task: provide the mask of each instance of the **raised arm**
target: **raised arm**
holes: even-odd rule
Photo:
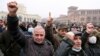
[[[24,35],[20,30],[18,26],[18,19],[16,13],[18,9],[17,4],[16,2],[11,2],[7,4],[9,13],[8,12],[7,21],[7,25],[8,29],[7,29],[10,34],[12,35],[15,40],[16,41],[22,46],[26,45],[25,44],[25,42],[26,40]]]
[[[56,50],[58,46],[60,43],[59,42],[55,37],[53,33],[52,20],[50,17],[47,21],[45,29],[46,33],[46,39],[47,39],[52,43],[55,50]]]

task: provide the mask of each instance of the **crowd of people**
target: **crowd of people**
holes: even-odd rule
[[[92,24],[93,23],[88,23],[84,26],[86,27],[81,27],[80,30],[74,25],[73,26],[69,28],[68,25],[64,24],[59,24],[58,26],[54,27],[53,24],[53,20],[52,18],[48,18],[47,22],[44,24],[38,23],[38,22],[34,20],[33,23],[28,23],[26,24],[25,22],[19,23],[19,20],[16,13],[18,9],[17,4],[16,2],[10,2],[7,4],[8,10],[7,21],[5,22],[2,21],[4,20],[0,20],[0,47],[1,53],[0,51],[0,56],[99,56],[100,54],[100,27],[97,27]]]

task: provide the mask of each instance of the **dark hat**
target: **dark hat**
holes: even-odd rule
[[[57,28],[58,29],[67,29],[67,25],[65,24],[59,24]]]
[[[82,36],[82,32],[76,31],[72,33],[76,34],[74,35],[77,36]]]

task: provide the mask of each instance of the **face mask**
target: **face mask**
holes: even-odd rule
[[[35,28],[28,28],[28,32],[32,33],[34,29]]]
[[[79,47],[77,48],[72,48],[73,51],[78,52],[83,48]]]
[[[97,40],[98,39],[94,36],[90,36],[92,37],[89,37],[89,43],[94,44],[96,44]]]

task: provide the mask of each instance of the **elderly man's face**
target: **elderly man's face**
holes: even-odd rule
[[[34,30],[33,37],[34,42],[39,43],[37,44],[42,44],[44,42],[45,38],[45,33],[44,29],[40,27],[36,27]]]

